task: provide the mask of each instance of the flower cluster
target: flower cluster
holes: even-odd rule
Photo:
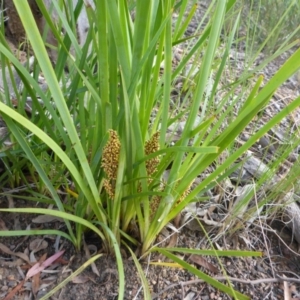
[[[192,181],[187,188],[176,202],[176,205],[180,204],[189,194],[191,191],[192,183],[193,185],[194,181]]]
[[[145,154],[148,155],[158,151],[159,149],[159,140],[160,134],[161,133],[157,132],[151,137],[151,139],[145,143]],[[146,161],[146,168],[148,176],[149,176],[155,173],[157,169],[157,165],[159,164],[160,160],[159,156],[157,156],[153,158]]]
[[[150,220],[152,220],[154,215],[158,208],[160,204],[162,197],[163,196],[154,195],[156,196],[153,196],[150,202]]]
[[[150,219],[153,219],[153,217],[159,206],[162,199],[162,196],[161,196],[156,195],[152,197],[150,204]],[[192,181],[187,188],[179,198],[176,202],[175,206],[179,205],[189,194],[191,192],[191,188],[194,181]],[[163,191],[165,187],[165,183],[163,183],[160,188],[160,191]]]
[[[109,139],[106,145],[103,150],[102,160],[102,164],[101,165],[105,172],[108,178],[104,180],[104,184],[103,184],[106,191],[110,198],[113,199],[114,197],[114,182],[117,178],[117,175],[119,159],[121,145],[117,132],[113,130],[109,130]]]

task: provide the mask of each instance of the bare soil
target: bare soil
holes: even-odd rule
[[[217,248],[263,251],[263,257],[230,257],[220,258],[219,262],[215,257],[203,256],[179,256],[200,270],[225,283],[229,278],[235,289],[247,295],[252,299],[285,299],[285,294],[290,295],[290,299],[300,299],[300,257],[297,243],[292,241],[292,233],[279,222],[275,222],[271,228],[277,231],[272,232],[255,226],[251,227],[248,232],[242,230],[231,237],[226,237],[213,245]],[[142,263],[152,294],[152,299],[232,299],[183,269],[151,265],[150,262],[162,262],[167,260],[155,252]],[[33,236],[31,237],[20,237],[0,238],[0,299],[4,299],[16,286],[22,282],[30,266],[27,262],[13,255],[8,255],[1,251],[2,243],[13,252],[20,252],[28,256],[29,260],[34,264],[33,256],[38,262],[45,253],[49,257],[55,253],[55,247],[56,238],[52,236]],[[99,272],[99,276],[95,274],[90,266],[86,269],[60,290],[53,295],[50,299],[118,299],[118,275],[115,258],[111,255],[103,253],[102,257],[96,261],[96,266]],[[29,279],[12,299],[39,299],[79,268],[87,261],[86,252],[76,252],[72,244],[62,238],[59,243],[59,248],[65,251],[64,255],[48,269],[40,274],[35,296],[33,290],[36,284],[33,279]],[[123,258],[126,282],[125,299],[144,299],[139,276],[134,263],[124,249]],[[177,246],[182,247],[204,249],[211,249],[200,226],[192,229],[182,228],[177,238]],[[34,227],[31,215],[16,215],[13,220],[10,214],[0,214],[0,220],[9,228],[13,227],[12,223],[19,219],[22,229],[30,224]],[[38,240],[47,243],[47,247],[35,253],[30,245]],[[101,243],[92,235],[86,238],[86,244],[97,244],[97,251],[101,253]],[[57,228],[62,226],[60,222],[41,225],[37,228]],[[170,243],[169,239],[162,237],[161,240]],[[227,275],[224,277],[224,269]]]

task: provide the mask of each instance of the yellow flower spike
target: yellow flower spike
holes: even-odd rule
[[[162,196],[161,198],[161,196],[154,195],[156,196],[153,196],[150,202],[150,219],[152,220],[153,217],[158,208],[161,201]]]
[[[103,185],[105,190],[108,195],[109,198],[113,200],[114,198],[114,188],[110,182],[109,180],[105,179],[104,180]]]
[[[150,138],[150,140],[145,143],[145,154],[148,155],[153,153],[159,150],[159,140],[160,134],[161,133],[157,132]],[[146,161],[146,169],[149,176],[156,172],[157,168],[157,164],[158,165],[160,160],[158,156],[157,157],[150,159]]]
[[[193,180],[189,185],[187,189],[186,189],[178,200],[177,199],[176,205],[180,204],[189,194],[191,191],[192,184],[195,182]]]
[[[102,164],[101,165],[106,173],[109,180],[116,180],[117,176],[118,165],[121,145],[117,132],[113,130],[109,130],[109,134],[110,136],[108,141],[106,145],[103,150],[102,160]]]

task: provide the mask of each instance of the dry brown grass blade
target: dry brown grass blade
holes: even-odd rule
[[[41,282],[40,276],[41,272],[40,272],[36,274],[35,274],[32,279],[32,292],[35,297],[36,297],[37,294],[39,290]],[[41,258],[40,258],[38,263],[41,264],[46,260],[47,254],[46,252]]]
[[[7,231],[8,229],[6,226],[5,221],[4,223],[3,219],[0,219],[0,232],[2,230],[3,231]]]
[[[189,259],[191,261],[199,266],[203,267],[209,271],[213,273],[218,274],[219,272],[218,268],[217,268],[210,263],[205,259],[201,256],[197,255],[194,255],[194,254],[190,256]]]

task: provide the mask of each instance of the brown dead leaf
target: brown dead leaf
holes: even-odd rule
[[[9,300],[13,299],[17,292],[23,287],[25,280],[24,280],[20,282],[14,289],[9,292],[3,300]]]
[[[90,247],[94,245],[87,245],[84,239],[83,240],[83,246],[85,253],[86,257],[89,259],[91,258]],[[95,273],[99,278],[100,276],[100,274],[97,268],[95,263],[93,262],[91,265],[91,266],[93,273]],[[95,245],[94,247],[96,248]]]
[[[57,275],[53,276],[54,275],[50,276],[41,280],[40,290],[42,290],[47,288],[51,285],[56,283],[54,282],[57,282]]]
[[[90,278],[86,276],[79,275],[77,276],[72,279],[72,283],[78,284],[82,284],[87,282],[91,279]]]
[[[13,261],[8,261],[0,259],[0,264],[2,267],[6,267],[11,268],[23,265],[24,263],[24,261],[23,260],[19,258],[20,259],[17,259]]]
[[[217,274],[219,271],[215,266],[210,263],[201,256],[193,254],[192,254],[189,259],[194,263],[198,265],[199,266],[201,266],[213,273]]]
[[[41,224],[53,222],[60,221],[58,222],[63,222],[63,219],[55,216],[45,215],[40,215],[35,218],[33,219],[32,220],[33,223]]]
[[[48,246],[48,242],[43,239],[39,238],[36,239],[31,242],[30,241],[29,248],[30,250],[35,252],[39,252],[38,251],[46,249]]]
[[[4,221],[2,221],[4,220],[0,218],[0,231],[8,231],[8,228],[6,226]]]
[[[13,256],[16,256],[22,259],[28,263],[29,265],[30,263],[30,261],[27,255],[23,253],[19,252],[12,252],[8,247],[1,243],[0,244],[0,250],[5,253]]]
[[[37,294],[40,288],[41,281],[40,278],[40,272],[39,272],[33,276],[32,281],[32,291],[34,296],[36,297]],[[41,258],[40,258],[38,263],[41,264],[46,260],[47,254],[46,252]]]
[[[37,259],[35,257],[35,253],[41,250],[47,249],[48,245],[48,242],[43,239],[39,238],[38,238],[29,243],[29,250],[31,250],[30,255],[30,260],[32,263],[36,263],[37,261]]]
[[[32,278],[31,283],[32,281],[32,292],[35,298],[39,290],[40,286],[40,271],[37,275],[36,273]]]
[[[8,201],[8,208],[14,208],[15,206],[14,207],[14,202],[13,197],[12,197],[8,195],[6,197]]]
[[[58,259],[54,262],[57,263],[64,265],[68,265],[69,263],[69,261],[64,259],[65,258],[60,257],[58,258],[56,258]]]
[[[171,248],[177,245],[178,237],[178,233],[175,232],[170,238],[170,240],[167,246],[169,248]]]
[[[176,228],[179,228],[180,226],[181,218],[181,214],[180,213],[175,217],[174,222],[174,224]]]

